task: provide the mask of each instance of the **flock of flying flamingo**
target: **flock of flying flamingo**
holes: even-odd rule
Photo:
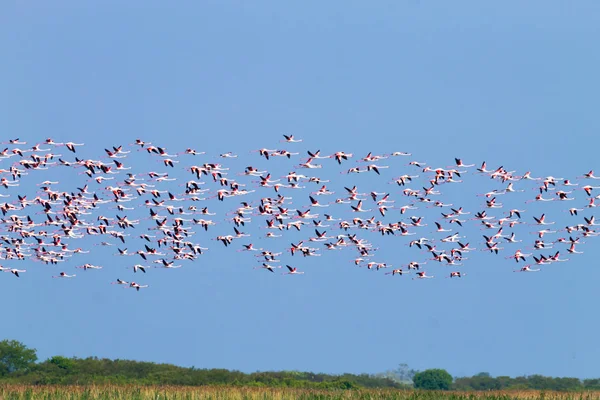
[[[318,151],[297,150],[302,140],[285,134],[282,141],[289,150],[260,148],[251,151],[244,171],[231,171],[224,163],[239,156],[230,152],[218,155],[221,160],[196,161],[209,156],[190,148],[171,154],[166,148],[138,139],[127,148],[120,145],[105,149],[98,159],[81,159],[78,154],[81,143],[58,143],[49,138],[32,146],[18,139],[9,140],[0,155],[0,208],[1,212],[0,260],[28,265],[27,260],[58,266],[74,257],[91,260],[93,247],[76,247],[82,238],[97,236],[95,245],[115,247],[117,256],[130,256],[136,259],[126,266],[134,273],[143,275],[153,268],[178,269],[209,251],[206,240],[214,240],[221,246],[252,254],[259,269],[290,275],[304,274],[304,269],[279,261],[280,256],[294,256],[304,261],[328,251],[353,250],[353,265],[395,276],[412,275],[412,279],[434,279],[422,268],[425,264],[459,267],[468,259],[467,254],[476,250],[502,255],[516,266],[515,272],[539,272],[545,265],[568,261],[560,252],[575,257],[585,240],[599,235],[594,216],[581,214],[597,205],[599,187],[592,184],[599,178],[591,170],[574,181],[553,177],[533,177],[530,172],[519,175],[502,167],[490,168],[485,164],[467,164],[457,157],[451,166],[433,168],[425,163],[413,160],[399,166],[393,159],[411,160],[412,154],[404,152],[377,155],[369,153],[361,157],[341,151],[326,155]],[[444,188],[470,178],[474,174],[486,176],[500,187],[482,194],[481,208],[470,211],[442,201]],[[385,172],[403,169],[402,175],[388,177],[392,190],[360,192],[356,185],[343,185],[337,193],[331,188],[339,183],[319,178],[321,168],[336,168],[344,175],[373,174],[373,185],[381,185]],[[505,205],[515,193],[532,190],[527,203],[568,202],[564,208],[576,222],[559,230],[546,212],[514,208]],[[399,266],[375,260],[378,249],[367,239],[373,234],[405,238],[412,261]],[[85,176],[67,192],[55,188],[63,182],[45,180],[42,175],[50,168],[71,168]],[[132,151],[142,152],[144,156],[157,161],[162,172],[147,171],[127,163]],[[293,165],[286,175],[276,175],[272,169],[252,167],[258,162],[269,167],[275,157]],[[466,224],[478,224],[482,230],[475,249],[462,233]],[[251,234],[243,232],[252,224],[266,230],[260,241],[265,247],[257,247]],[[215,202],[229,203],[233,209],[220,220],[211,210]],[[111,283],[139,291],[149,285],[119,278]],[[169,170],[183,168],[190,178],[186,183],[169,176]],[[0,265],[0,270],[21,278],[27,269]],[[425,207],[439,210],[439,218],[426,220],[421,212]],[[129,219],[127,213],[138,208],[146,210],[147,218]],[[517,228],[522,225],[535,227],[528,237],[517,237]],[[75,267],[85,271],[103,269],[86,261]],[[77,273],[63,271],[51,276],[62,279],[77,278]],[[290,232],[302,232],[305,239],[289,244]],[[459,278],[467,275],[452,267],[444,277]],[[35,197],[25,195],[19,188],[38,186]],[[520,249],[523,240],[531,244],[530,251]],[[578,191],[584,193],[585,201],[574,197]]]

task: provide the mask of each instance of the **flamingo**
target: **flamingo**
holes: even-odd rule
[[[184,154],[197,155],[203,155],[207,153],[203,152],[199,152],[191,148],[187,148],[184,153]]]
[[[14,269],[4,269],[4,272],[9,272],[13,274],[17,277],[19,277],[19,273],[27,272],[25,271],[27,270],[22,270],[16,269],[12,268]]]
[[[315,199],[311,196],[309,196],[310,201],[311,203],[311,207],[327,207],[330,205],[326,204],[321,204]]]
[[[257,150],[253,150],[253,152],[258,152],[260,156],[264,156],[268,161],[269,159],[269,155],[273,152],[277,151],[278,150],[274,150],[263,148]]]
[[[315,238],[311,238],[308,240],[313,241],[325,241],[327,240],[332,238],[326,236],[326,231],[325,231],[321,233],[316,229],[315,230],[316,236]]]
[[[329,183],[330,181],[331,180],[326,180],[316,177],[312,177],[308,178],[309,183],[310,182],[313,182],[318,184],[323,183]]]
[[[584,185],[586,186],[581,187],[581,190],[584,190],[588,196],[591,196],[592,190],[595,189],[600,189],[600,187],[597,187],[589,185]]]
[[[501,250],[504,248],[498,247],[498,243],[494,243],[486,242],[487,250],[496,254],[498,254],[499,250]]]
[[[551,199],[543,198],[541,194],[538,194],[535,198],[534,200],[529,200],[525,202],[528,203],[535,201],[539,201],[544,202],[554,201],[556,199],[554,198],[549,198]]]
[[[61,273],[57,276],[52,276],[52,278],[72,278],[76,276],[75,274],[71,275],[69,275],[64,272],[59,272]]]
[[[153,263],[162,264],[162,267],[165,268],[172,269],[181,268],[181,265],[173,265],[174,263],[174,261],[167,261],[164,259],[160,259],[162,260],[157,260]]]
[[[560,201],[567,201],[574,200],[574,198],[570,198],[569,199],[568,194],[572,192],[558,191],[555,194],[558,196]]]
[[[85,145],[83,143],[79,144],[72,142],[67,142],[63,145],[66,146],[68,150],[74,153],[76,152],[75,147],[77,146],[81,146]],[[51,143],[46,143],[49,144]]]
[[[531,177],[531,172],[529,171],[523,175],[521,179],[524,180],[529,180],[538,181],[542,179],[543,178],[535,178]]]
[[[324,184],[319,190],[315,192],[311,192],[311,194],[318,195],[330,195],[336,193],[327,189],[327,188]]]
[[[448,236],[440,240],[441,242],[445,243],[449,242],[454,243],[459,241],[462,237],[459,236],[459,233],[455,233],[453,234]]]
[[[537,272],[541,270],[542,269],[531,269],[529,264],[517,270],[512,271],[515,272]]]
[[[524,192],[524,190],[517,190],[513,188],[513,182],[509,183],[507,187],[504,191],[504,193],[511,193],[520,192]]]
[[[356,206],[351,206],[351,209],[355,212],[368,212],[372,210],[370,209],[366,210],[362,209],[362,200],[359,200]]]
[[[423,224],[422,221],[423,217],[418,217],[412,216],[410,217],[411,221],[411,224],[412,226],[421,227],[427,226],[427,224]]]
[[[513,258],[518,264],[519,260],[521,260],[526,261],[526,257],[531,256],[533,255],[531,254],[525,254],[520,251],[522,250],[517,250],[514,255],[507,257],[508,258]]]
[[[556,233],[556,231],[549,230],[547,229],[543,229],[545,230],[541,230],[533,233],[537,233],[539,238],[541,239],[546,234],[552,233]]]
[[[137,290],[138,291],[142,288],[147,288],[150,286],[148,285],[141,285],[135,282],[131,282],[129,285],[130,288],[133,288]]]
[[[545,222],[545,214],[542,214],[540,217],[540,218],[533,217],[533,218],[539,226],[540,225],[551,225],[555,223],[556,222]]]
[[[486,207],[489,208],[501,208],[504,206],[500,203],[496,203],[496,197],[495,197],[488,201],[486,201]]]
[[[546,243],[540,240],[536,240],[533,248],[538,250],[540,249],[544,249],[548,248],[548,249],[552,248],[552,245],[548,243]]]
[[[559,256],[560,252],[558,251],[552,256],[550,256],[548,257],[549,261],[554,262],[565,262],[569,260],[567,259],[560,259]]]
[[[599,226],[600,224],[596,224],[595,221],[595,217],[593,216],[589,218],[589,219],[585,217],[584,218],[585,221],[588,226]]]
[[[85,269],[83,270],[92,269],[102,269],[102,266],[98,266],[91,264],[87,263],[77,267],[75,268]]]
[[[284,142],[291,143],[297,143],[302,142],[302,139],[296,139],[295,140],[294,135],[285,135],[285,134],[283,135],[285,139]]]
[[[458,158],[455,158],[455,163],[458,168],[463,167],[467,168],[475,166],[475,164],[471,164],[467,165],[463,163],[462,159]]]
[[[586,206],[586,208],[594,208],[598,206],[595,203],[595,198],[591,198],[589,202]]]
[[[594,176],[594,174],[593,170],[590,170],[589,172],[583,175],[584,178],[589,179],[600,179],[600,177],[598,177]]]
[[[380,174],[379,170],[382,169],[389,168],[389,166],[378,166],[374,164],[372,164],[367,166],[367,171],[373,171],[380,175]]]
[[[453,230],[451,229],[444,229],[439,222],[435,222],[435,224],[437,227],[437,232],[450,232]]]
[[[346,153],[342,151],[339,151],[330,156],[330,158],[335,158],[339,165],[340,163],[341,165],[342,159],[347,160],[353,156],[353,154],[351,153]]]
[[[292,155],[297,155],[300,153],[290,153],[289,151],[285,150],[276,150],[270,154],[270,156],[275,157],[287,157],[288,159],[291,158]]]
[[[132,144],[140,146],[142,149],[145,146],[150,145],[153,143],[143,141],[140,139],[136,139],[134,143]]]
[[[583,252],[576,251],[575,246],[576,244],[572,242],[568,250],[567,251],[572,254],[583,254]]]
[[[146,266],[138,264],[137,264],[132,267],[134,273],[137,273],[138,270],[143,271],[141,272],[146,273],[146,268],[150,268],[150,266]]]
[[[372,152],[369,152],[365,157],[361,158],[361,160],[359,161],[370,162],[376,161],[381,159],[385,159],[388,157],[385,155],[373,155]]]
[[[265,263],[263,263],[262,266],[258,267],[254,267],[254,269],[264,269],[268,270],[273,273],[275,272],[274,269],[277,268],[281,268],[281,266],[273,266],[269,264]]]
[[[7,142],[3,142],[3,144],[21,145],[24,145],[28,143],[23,141],[22,140],[21,142],[19,138],[15,138],[17,139],[12,139]]]
[[[321,159],[332,158],[329,156],[321,156],[320,154],[320,150],[317,151],[313,153],[309,151],[307,151],[307,152],[311,159]]]
[[[476,250],[475,248],[471,248],[469,247],[469,243],[463,244],[461,242],[457,242],[457,243],[459,246],[461,252],[467,252]]]
[[[288,268],[289,272],[282,274],[285,275],[304,274],[304,272],[302,272],[298,271],[296,267],[292,267],[288,265],[285,266]]]
[[[422,247],[420,247],[424,245],[430,240],[426,238],[419,238],[421,239],[413,240],[409,243],[409,247],[412,247],[413,245],[417,246],[420,250]]]
[[[249,244],[243,244],[243,246],[244,248],[237,251],[261,251],[264,249],[260,248],[255,248],[253,244],[251,243]]]
[[[481,167],[477,168],[477,171],[481,173],[485,173],[486,174],[491,173],[494,171],[487,170],[487,165],[485,161],[483,163],[482,161]]]
[[[516,240],[515,238],[515,234],[513,231],[510,236],[503,236],[505,240],[509,243],[513,243],[522,242],[522,240]]]
[[[419,271],[421,272],[416,272],[417,278],[412,278],[415,279],[421,279],[434,278],[434,276],[428,276],[425,271]]]
[[[394,269],[390,272],[384,274],[389,275],[395,276],[393,275],[398,275],[402,276],[403,274],[407,274],[410,272],[408,271],[404,271],[401,269]]]

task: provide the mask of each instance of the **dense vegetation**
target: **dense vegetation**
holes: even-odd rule
[[[38,362],[35,349],[28,348],[20,342],[4,340],[0,342],[0,385],[85,385],[204,386],[208,385],[267,388],[338,389],[411,389],[415,387],[419,389],[469,391],[511,390],[582,391],[600,390],[600,379],[554,378],[535,375],[511,378],[506,376],[492,377],[486,373],[481,373],[472,377],[452,378],[445,370],[436,369],[419,372],[410,369],[404,363],[396,370],[373,375],[367,374],[350,374],[334,375],[319,373],[291,371],[246,373],[221,369],[207,369],[185,368],[167,364],[121,360],[102,359],[91,357],[83,359],[54,356],[42,362]]]
[[[13,400],[155,400],[289,400],[307,400],[311,399],[328,400],[372,400],[376,399],[393,400],[509,400],[517,399],[540,400],[590,400],[599,398],[600,392],[561,392],[517,391],[467,392],[429,391],[385,389],[357,389],[349,390],[286,388],[268,388],[221,386],[203,386],[199,387],[179,386],[145,386],[123,385],[75,386],[52,386],[6,385],[0,384],[0,399]]]
[[[121,360],[100,359],[95,356],[83,359],[55,356],[37,364],[35,350],[29,349],[19,342],[3,340],[0,344],[0,383],[42,385],[80,385],[103,384],[167,385],[186,386],[217,385],[314,388],[329,389],[376,388],[405,388],[409,387],[388,377],[364,374],[358,375],[351,374],[333,375],[317,373],[290,371],[246,373],[221,369],[207,369],[185,368],[167,364]]]
[[[600,379],[587,379],[582,381],[577,378],[559,378],[547,377],[539,375],[533,375],[513,378],[506,376],[492,377],[486,373],[481,373],[471,377],[454,378],[453,389],[458,390],[500,390],[513,389],[517,390],[530,389],[542,390],[565,391],[588,390],[600,390]]]
[[[452,386],[453,380],[452,376],[446,371],[442,369],[430,369],[422,372],[416,373],[413,378],[414,387],[418,389],[431,390],[450,390]]]
[[[58,356],[32,366],[28,370],[15,372],[1,377],[0,382],[20,383],[37,385],[41,384],[76,385],[105,384],[168,385],[186,386],[217,385],[314,388],[331,389],[335,388],[348,389],[361,387],[368,388],[401,388],[405,386],[388,378],[380,378],[368,375],[354,375],[350,374],[334,375],[294,371],[245,373],[220,369],[207,369],[185,368],[167,364],[160,364],[122,360],[99,359],[94,357],[83,359],[62,357]]]

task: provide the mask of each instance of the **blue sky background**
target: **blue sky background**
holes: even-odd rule
[[[51,2],[5,2],[0,17],[2,140],[19,137],[31,144],[48,138],[86,143],[77,153],[90,158],[103,157],[103,147],[131,143],[138,137],[178,153],[189,146],[208,153],[187,164],[221,160],[216,155],[231,150],[241,158],[222,162],[238,172],[250,164],[284,176],[296,162],[262,160],[248,150],[272,146],[302,152],[319,149],[328,154],[341,150],[356,154],[410,151],[415,159],[438,167],[452,165],[455,156],[477,165],[486,160],[490,166],[574,179],[597,166],[598,123],[600,3],[592,1],[565,2],[385,1],[276,2],[180,1],[175,5],[157,1]],[[425,269],[437,278],[418,282],[350,265],[354,253],[327,253],[317,259],[283,258],[307,272],[301,276],[275,276],[253,268],[255,260],[209,239],[231,231],[230,223],[221,219],[219,226],[198,235],[200,243],[212,250],[179,270],[152,270],[141,278],[125,268],[133,259],[123,260],[85,238],[80,245],[94,251],[57,267],[33,263],[11,263],[28,271],[20,280],[6,273],[0,276],[3,307],[2,337],[20,340],[36,348],[41,359],[58,354],[144,360],[207,368],[225,368],[246,371],[292,369],[334,373],[376,373],[407,362],[414,369],[442,367],[457,377],[486,371],[494,375],[542,374],[555,376],[598,377],[596,335],[597,284],[600,274],[595,263],[594,242],[580,247],[585,253],[536,274],[512,274],[515,265],[502,257],[476,251],[462,268],[469,275],[461,280],[437,279],[448,271],[439,265]],[[346,177],[337,173],[355,163],[354,159],[341,167],[327,159],[319,176],[337,180],[333,187],[356,183],[361,191],[390,191],[398,203],[404,201],[398,187],[386,185],[392,176],[415,172],[402,158],[377,162],[392,167],[379,177],[368,174]],[[466,176],[464,184],[445,189],[443,199],[476,212],[483,202],[473,194],[503,187],[480,176]],[[369,236],[380,249],[376,258],[397,265],[426,256],[404,246],[405,238]],[[86,179],[57,169],[23,178],[20,191],[33,193],[42,176],[59,178],[67,191]],[[527,218],[545,211],[558,227],[573,223],[561,203],[527,205]],[[127,162],[138,170],[168,171],[152,157],[133,151]],[[138,293],[107,284],[118,277],[152,285]],[[74,280],[53,280],[48,277],[63,269],[78,275]],[[295,145],[278,143],[284,133],[292,133],[305,141]],[[222,214],[235,208],[235,200],[209,206]],[[85,261],[105,266],[101,271],[74,270]],[[536,195],[527,184],[527,193],[515,194],[515,206]],[[482,248],[479,226],[470,227],[474,247]],[[290,234],[280,245],[312,235],[311,231]],[[186,172],[167,171],[182,182],[193,177]],[[582,206],[587,201],[580,192],[572,205]],[[257,237],[265,230],[247,228]],[[130,217],[146,216],[145,208]]]

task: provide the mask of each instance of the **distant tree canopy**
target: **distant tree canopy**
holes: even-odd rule
[[[57,366],[60,370],[70,373],[75,372],[76,368],[76,363],[74,360],[61,356],[54,356],[49,359],[46,362],[53,365]]]
[[[161,364],[123,360],[112,360],[93,357],[82,359],[74,357],[54,356],[37,364],[36,350],[27,348],[24,344],[14,340],[5,340],[0,343],[0,383],[45,384],[122,384],[153,385],[185,385],[189,386],[216,385],[283,387],[334,389],[374,388],[410,388],[391,379],[367,374],[345,374],[339,375],[294,371],[244,373],[222,369],[210,369],[186,368],[168,364]]]
[[[15,340],[2,340],[0,343],[0,376],[2,376],[21,371],[25,371],[34,365],[37,360],[36,350],[27,348],[25,345]]]
[[[451,375],[447,371],[443,369],[429,369],[418,373],[414,375],[413,379],[414,387],[418,389],[433,390],[448,390],[451,388],[453,379]]]
[[[332,389],[381,388],[411,389],[413,387],[428,390],[457,390],[466,391],[479,390],[530,389],[563,391],[600,390],[600,379],[555,378],[538,375],[515,377],[501,376],[493,377],[487,372],[479,373],[471,377],[456,378],[453,383],[452,375],[442,369],[432,369],[419,372],[409,368],[407,364],[400,364],[398,368],[378,374],[343,374],[339,375],[294,371],[270,371],[247,373],[233,370],[188,368],[167,364],[121,360],[100,359],[96,357],[90,357],[83,359],[75,357],[53,356],[42,362],[37,362],[36,351],[15,340],[2,340],[0,344],[0,383],[73,385],[107,384],[160,385],[180,385],[191,386],[214,385]]]
[[[392,380],[403,384],[410,385],[414,384],[412,380],[414,376],[418,371],[413,369],[409,368],[408,364],[403,363],[399,365],[397,369],[392,370],[388,370],[384,372],[375,375],[379,377],[392,379]]]
[[[565,391],[590,390],[600,390],[600,380],[596,379],[586,379],[583,382],[576,378],[557,378],[534,375],[518,377],[513,378],[508,376],[504,376],[492,377],[488,374],[478,374],[471,377],[466,377],[456,378],[453,385],[453,389],[466,391],[473,390],[477,390],[481,391],[494,390],[516,389],[520,390],[527,389]]]

